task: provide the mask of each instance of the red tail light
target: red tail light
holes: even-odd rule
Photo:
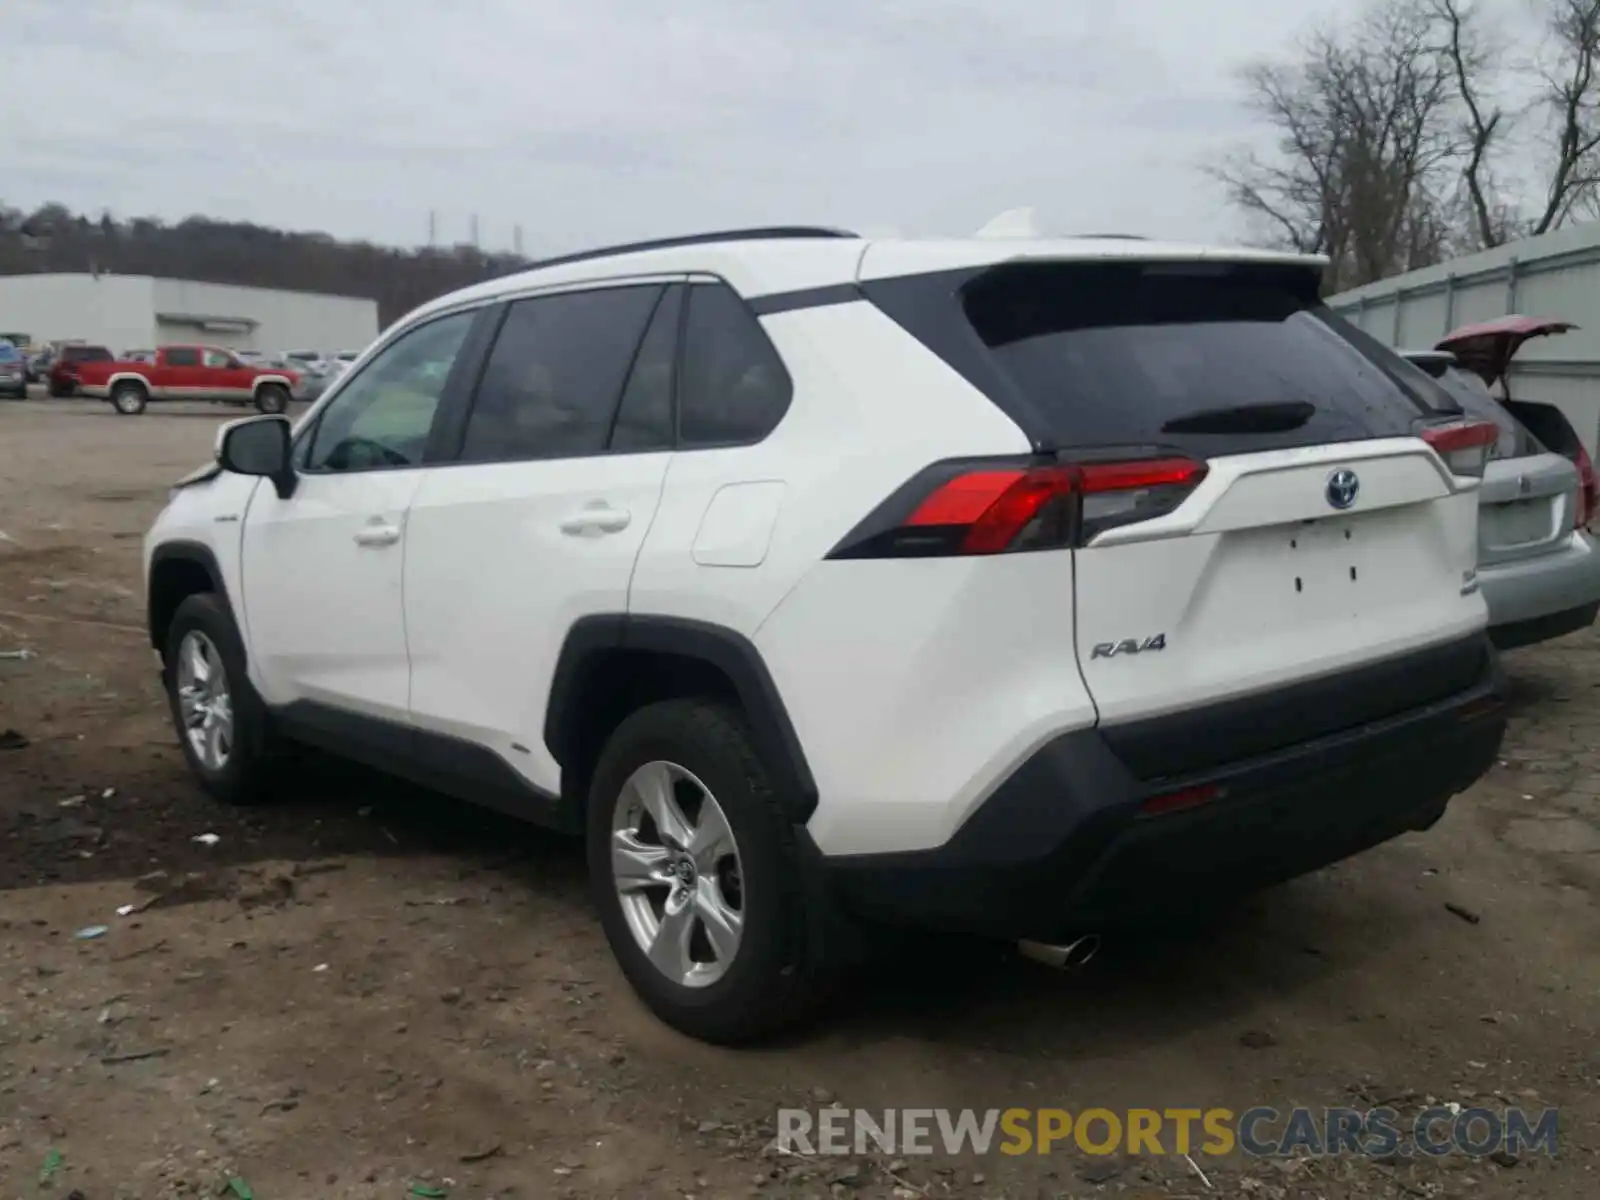
[[[1574,528],[1584,530],[1595,514],[1597,503],[1600,503],[1600,482],[1597,478],[1592,460],[1581,444],[1577,448],[1575,462],[1578,470],[1580,483],[1575,510]]]
[[[848,535],[830,556],[836,558],[983,555],[1084,545],[1098,533],[1113,526],[1151,519],[1174,510],[1206,475],[1207,465],[1185,457],[1044,465],[1010,463],[940,464],[913,480]]]
[[[1439,455],[1454,475],[1478,478],[1483,476],[1487,464],[1489,449],[1500,437],[1499,427],[1491,421],[1457,423],[1428,427],[1422,430],[1420,435]]]

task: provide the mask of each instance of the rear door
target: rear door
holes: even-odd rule
[[[160,351],[151,381],[153,389],[160,399],[187,399],[200,398],[205,395],[204,372],[200,347],[191,346],[170,346]]]
[[[537,295],[508,304],[451,461],[428,472],[408,512],[404,583],[405,615],[412,665],[410,710],[417,727],[490,747],[535,786],[557,793],[561,774],[542,737],[549,682],[569,628],[586,614],[624,614],[635,561],[655,516],[672,451],[672,379],[682,288],[664,279]]]
[[[1078,661],[1103,725],[1111,726],[1264,691],[1472,634],[1485,626],[1485,607],[1473,584],[1476,480],[1458,479],[1417,435],[1444,403],[1427,375],[1359,333],[1319,304],[1316,268],[1298,264],[1139,260],[1126,250],[1110,261],[1015,261],[944,281],[935,289],[954,298],[981,348],[958,340],[948,319],[943,350],[927,287],[887,278],[863,289],[1015,418],[1038,448],[1065,462],[1132,461],[1153,468],[1119,483],[1105,473],[1083,496],[1083,528],[1074,551],[1074,606],[1062,605],[1062,620],[1074,620]],[[1445,683],[1423,679],[1299,723],[1296,738],[1408,706],[1416,688]],[[1189,747],[1163,747],[1160,773],[1196,768],[1221,752],[1207,736]]]
[[[1577,469],[1569,459],[1547,447],[1490,393],[1486,385],[1476,376],[1460,368],[1450,368],[1440,381],[1469,414],[1495,423],[1500,435],[1492,447],[1480,495],[1479,565],[1492,566],[1537,556],[1565,546],[1575,522],[1579,478]]]

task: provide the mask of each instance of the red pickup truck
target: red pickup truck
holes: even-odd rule
[[[263,413],[284,413],[300,381],[297,371],[249,367],[225,349],[199,345],[160,346],[149,361],[125,359],[77,363],[77,390],[83,395],[107,399],[120,414],[131,415],[142,413],[149,402],[160,400],[198,400],[233,403],[253,403]]]

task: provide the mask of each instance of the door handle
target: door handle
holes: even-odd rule
[[[373,522],[354,533],[354,541],[361,547],[382,547],[395,544],[400,539],[401,531],[398,526],[379,522]]]
[[[603,504],[586,508],[560,522],[561,531],[565,534],[575,536],[620,532],[628,526],[631,520],[631,515],[628,510],[612,508]]]

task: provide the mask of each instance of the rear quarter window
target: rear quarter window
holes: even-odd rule
[[[722,283],[695,283],[689,288],[678,382],[678,437],[680,450],[754,444],[764,439],[777,427],[789,408],[793,391],[790,375],[754,313],[733,289]]]

